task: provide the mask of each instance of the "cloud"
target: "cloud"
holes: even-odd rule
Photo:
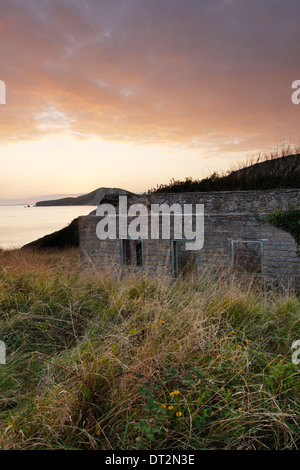
[[[5,81],[7,89],[7,104],[0,107],[0,136],[2,144],[26,140],[36,140],[54,133],[70,134],[79,139],[98,137],[104,140],[118,140],[144,143],[181,144],[200,147],[211,141],[221,151],[234,143],[244,149],[258,148],[298,136],[300,108],[291,104],[291,83],[299,78],[298,57],[300,3],[295,0],[213,0],[209,2],[202,0],[113,0],[26,0],[2,0],[0,8],[1,80]]]

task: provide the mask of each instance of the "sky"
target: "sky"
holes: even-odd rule
[[[24,202],[85,193],[100,187],[118,187],[139,193],[171,179],[200,178],[208,176],[214,171],[225,171],[232,168],[248,156],[267,151],[287,142],[299,145],[300,106],[292,103],[292,83],[300,78],[300,0],[25,0],[0,0],[0,78],[6,85],[6,104],[0,104],[0,203]]]

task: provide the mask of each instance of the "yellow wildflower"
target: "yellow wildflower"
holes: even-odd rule
[[[100,435],[102,431],[100,425],[98,423],[97,427],[96,434],[98,437]]]

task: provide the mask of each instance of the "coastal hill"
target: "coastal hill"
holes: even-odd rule
[[[101,203],[109,202],[113,202],[118,199],[119,196],[134,196],[134,193],[118,188],[99,188],[91,192],[82,196],[74,197],[68,197],[60,199],[55,199],[51,201],[41,201],[36,203],[36,206],[40,207],[51,206],[97,206]],[[78,218],[76,218],[68,225],[60,230],[45,236],[23,246],[24,249],[29,248],[39,250],[43,250],[47,248],[51,248],[62,249],[79,246]],[[91,214],[96,213],[93,210]]]
[[[72,206],[81,205],[96,206],[104,202],[115,203],[119,196],[127,195],[130,196],[134,196],[134,193],[118,188],[108,188],[102,187],[87,194],[77,197],[70,197],[54,200],[36,202],[36,206],[40,207],[45,206]],[[23,246],[23,248],[42,250],[49,248],[63,249],[73,247],[79,247],[78,218],[76,218],[67,226],[55,232],[45,236]],[[93,210],[91,214],[96,213]]]
[[[54,248],[59,250],[63,250],[67,248],[75,247],[75,248],[79,247],[79,239],[78,218],[76,218],[67,226],[62,229],[38,239],[23,246],[22,249],[26,249],[28,248],[38,250],[43,250],[51,248]]]
[[[87,194],[76,197],[68,197],[60,199],[54,200],[39,201],[36,204],[37,207],[48,206],[69,206],[86,205],[95,206],[99,205],[102,200],[108,196],[130,195],[134,193],[118,188],[111,188],[101,187]]]

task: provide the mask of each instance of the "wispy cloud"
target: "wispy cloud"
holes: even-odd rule
[[[0,135],[2,143],[37,139],[53,133],[71,134],[78,139],[98,137],[104,140],[117,140],[150,143],[173,143],[204,147],[207,142],[213,143],[220,152],[231,146],[249,149],[276,143],[282,139],[296,138],[298,134],[300,109],[291,104],[291,82],[299,77],[299,23],[300,5],[298,0],[211,0],[150,0],[26,0],[2,0],[0,7],[1,77],[7,84],[7,105],[0,110]]]

